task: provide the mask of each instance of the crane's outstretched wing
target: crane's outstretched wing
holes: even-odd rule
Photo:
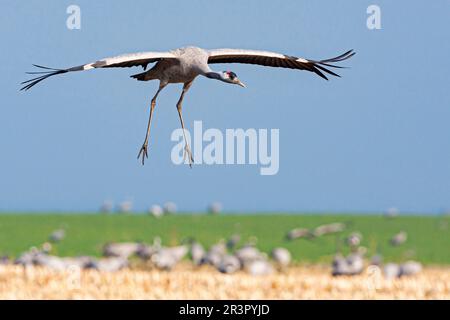
[[[323,72],[339,77],[340,76],[326,67],[339,68],[344,68],[331,64],[348,59],[356,53],[352,49],[339,56],[329,59],[317,61],[309,59],[300,58],[272,52],[264,51],[237,49],[218,49],[216,50],[210,50],[209,53],[208,63],[234,63],[255,64],[265,66],[287,68],[311,71],[328,81],[328,79]]]
[[[130,67],[138,66],[142,66],[144,70],[146,69],[148,64],[156,62],[165,59],[176,59],[175,55],[169,52],[144,52],[140,53],[127,54],[114,57],[105,58],[92,63],[82,65],[65,69],[57,69],[36,65],[34,66],[48,71],[31,72],[27,72],[27,74],[39,74],[40,76],[23,82],[20,84],[25,85],[19,90],[27,90],[29,89],[38,83],[54,75],[75,71],[81,71],[96,68]]]

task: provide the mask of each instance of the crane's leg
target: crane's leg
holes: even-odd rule
[[[147,130],[144,142],[140,150],[137,158],[139,159],[142,154],[142,165],[144,165],[144,162],[145,158],[148,158],[148,141],[150,133],[152,115],[156,104],[156,99],[161,90],[168,84],[166,84],[160,83],[159,89],[157,91],[155,95],[152,99],[151,102],[150,113],[148,123]]]
[[[190,81],[190,82],[185,83],[183,87],[182,93],[176,105],[180,120],[183,132],[185,144],[184,153],[184,159],[186,159],[186,155],[188,157],[189,161],[189,165],[192,169],[192,163],[194,162],[191,150],[190,149],[189,144],[186,138],[185,129],[184,123],[182,115],[182,104],[184,97],[185,94],[189,89],[193,82],[194,81]]]

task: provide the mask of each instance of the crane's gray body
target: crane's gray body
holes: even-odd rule
[[[158,79],[164,84],[173,83],[188,83],[194,80],[197,76],[206,74],[211,71],[208,65],[208,53],[207,51],[197,47],[187,47],[174,50],[170,52],[178,58],[176,59],[164,59],[156,63],[154,67],[147,71],[133,76],[132,77],[142,81],[146,81]]]

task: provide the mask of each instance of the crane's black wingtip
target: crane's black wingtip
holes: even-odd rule
[[[39,65],[34,64],[32,65],[38,68],[49,70],[50,71],[29,72],[25,72],[28,74],[35,74],[33,75],[39,74],[40,76],[21,82],[21,85],[27,84],[21,88],[20,91],[27,91],[40,82],[50,77],[59,74],[66,73],[69,71],[65,69],[59,69],[51,68]]]
[[[61,71],[64,69],[57,69],[48,67],[35,64],[31,64],[34,66],[38,68],[49,70],[57,71]]]
[[[318,75],[326,80],[328,80],[328,78],[323,74],[325,73],[338,77],[342,77],[326,67],[342,69],[344,68],[348,68],[349,67],[338,66],[333,63],[335,63],[343,61],[348,59],[355,55],[357,53],[352,49],[336,57],[328,59],[318,61],[310,60],[314,67],[312,71],[313,71]],[[320,72],[323,71],[324,73]]]

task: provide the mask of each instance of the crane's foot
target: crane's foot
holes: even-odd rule
[[[189,160],[189,165],[191,169],[192,167],[192,163],[193,165],[194,161],[191,150],[190,149],[189,145],[186,144],[184,149],[183,158],[183,162],[185,161],[186,157],[187,156]]]
[[[144,165],[144,162],[145,158],[148,158],[148,144],[146,143],[144,143],[140,150],[138,155],[137,158],[139,159],[141,156],[142,154],[142,165]]]

